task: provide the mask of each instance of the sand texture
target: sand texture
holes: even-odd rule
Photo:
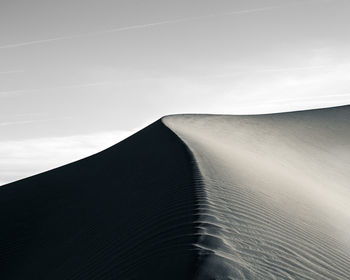
[[[333,108],[266,115],[244,116],[216,115],[180,115],[166,116],[125,140],[95,155],[50,171],[0,187],[0,279],[218,279],[350,279],[350,105]]]

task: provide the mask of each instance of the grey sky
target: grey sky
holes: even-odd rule
[[[37,139],[47,139],[51,137],[66,139],[78,135],[102,135],[106,133],[132,131],[166,114],[179,113],[259,113],[337,105],[350,103],[350,54],[349,20],[350,2],[346,0],[190,0],[138,0],[113,1],[63,0],[59,1],[41,0],[1,0],[0,8],[0,157],[5,158],[1,143],[16,145]],[[16,166],[17,154],[10,155],[7,151],[6,160]],[[16,173],[15,166],[11,172]]]

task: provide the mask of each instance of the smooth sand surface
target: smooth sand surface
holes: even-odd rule
[[[335,108],[269,115],[250,116],[183,115],[164,117],[163,122],[179,135],[193,153],[201,174],[204,193],[200,202],[200,216],[199,221],[200,237],[196,245],[200,250],[200,257],[196,274],[198,279],[350,279],[350,106]]]
[[[0,187],[0,279],[247,279],[350,279],[350,105],[334,108],[267,115],[245,116],[211,115],[177,115],[165,117],[116,145],[98,154],[65,166]]]
[[[0,280],[25,279],[85,279],[192,279],[196,258],[195,238],[196,202],[196,183],[193,178],[193,166],[192,158],[186,147],[175,134],[168,129],[160,120],[118,144],[98,154],[71,164],[4,186],[0,188]]]

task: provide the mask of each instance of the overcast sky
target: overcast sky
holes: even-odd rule
[[[273,112],[338,105],[350,103],[350,33],[350,2],[346,0],[136,0],[59,0],[1,0],[0,5],[0,185],[88,155],[118,141],[136,130],[166,114],[181,113],[219,113],[236,114]]]

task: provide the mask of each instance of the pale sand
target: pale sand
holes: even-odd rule
[[[204,279],[350,279],[350,106],[281,114],[249,116],[187,115],[167,116],[105,151],[68,165],[0,187],[0,278],[5,280],[20,279],[60,279]]]
[[[198,279],[350,279],[350,106],[290,113],[253,116],[182,115],[163,117],[163,122],[177,134],[187,145],[193,153],[202,178],[203,192],[199,205],[200,217],[198,221],[201,236],[196,245],[201,251],[202,258],[198,266]]]

